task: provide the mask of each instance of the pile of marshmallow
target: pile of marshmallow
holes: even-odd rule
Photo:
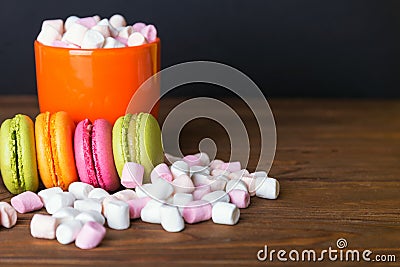
[[[76,16],[70,16],[64,21],[60,19],[47,20],[43,21],[41,30],[36,40],[45,45],[57,47],[84,49],[109,48],[117,48],[129,46],[138,46],[146,43],[150,43],[155,41],[157,37],[157,31],[154,25],[147,25],[142,22],[138,22],[132,25],[128,25],[124,17],[118,13],[109,18],[102,19],[98,16],[80,18]]]
[[[169,166],[163,163],[156,166],[151,173],[149,183],[143,183],[144,169],[142,165],[130,161],[124,165],[121,179],[121,183],[126,189],[111,194],[101,188],[95,188],[91,185],[81,182],[75,182],[69,185],[68,192],[64,192],[61,188],[55,187],[42,190],[37,193],[28,191],[13,197],[10,205],[4,202],[0,202],[0,220],[2,225],[8,228],[12,227],[17,222],[17,213],[25,213],[45,208],[48,214],[34,214],[30,224],[31,235],[36,238],[55,239],[62,244],[68,244],[74,242],[76,246],[82,249],[90,249],[98,246],[105,236],[106,232],[105,223],[112,229],[119,230],[128,229],[131,224],[130,220],[140,218],[144,222],[160,224],[165,231],[172,232],[179,232],[185,228],[185,223],[192,224],[212,219],[213,223],[228,225],[235,225],[239,220],[241,208],[247,208],[250,203],[250,197],[255,195],[262,198],[275,199],[279,196],[279,183],[276,179],[267,177],[267,173],[262,171],[250,173],[245,169],[241,169],[240,162],[224,162],[220,160],[211,161],[205,152],[178,158],[167,155],[167,159],[173,164]]]

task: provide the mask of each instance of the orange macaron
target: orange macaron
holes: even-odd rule
[[[38,115],[35,122],[35,133],[37,157],[39,173],[42,181],[46,188],[58,186],[67,191],[69,185],[73,182],[78,181],[78,177],[75,163],[73,145],[73,141],[75,126],[74,122],[66,112],[61,111],[52,114],[45,112]]]

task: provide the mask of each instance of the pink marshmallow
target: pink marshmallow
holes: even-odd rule
[[[140,32],[146,39],[149,43],[155,41],[157,37],[157,31],[155,27],[155,26],[150,24],[141,29]]]
[[[84,17],[86,18],[81,18],[76,21],[76,23],[77,23],[84,26],[89,29],[95,26],[96,24],[97,26],[97,22],[95,18],[93,17]]]
[[[121,182],[121,183],[124,187],[129,188],[134,188],[138,185],[142,185],[143,182],[144,168],[143,166],[137,163],[133,162],[128,162],[124,165],[122,173]]]
[[[210,168],[213,169],[218,169],[220,165],[224,163],[224,161],[217,159],[213,160],[210,162]]]
[[[192,193],[195,189],[195,187],[192,181],[188,175],[184,174],[183,174],[179,176],[174,180],[173,179],[172,184],[174,188],[174,192],[177,193]]]
[[[1,225],[6,228],[10,228],[14,226],[16,224],[17,220],[17,213],[15,209],[9,204],[6,202],[0,202],[0,225]]]
[[[143,208],[151,199],[150,197],[141,197],[143,198],[138,198],[132,199],[128,201],[127,202],[129,206],[129,208],[130,218],[133,219],[140,218],[141,216],[141,211]]]
[[[211,192],[211,187],[208,185],[201,185],[197,187],[196,187],[195,191],[192,193],[194,201],[195,200],[199,200],[205,195]]]
[[[201,158],[194,155],[188,155],[182,158],[183,162],[184,160],[191,168],[191,166],[202,165],[202,163],[200,159]]]
[[[116,36],[115,39],[126,46],[128,43],[128,39],[127,38],[119,37],[121,36]]]
[[[134,30],[134,31],[139,32],[146,26],[146,24],[142,22],[138,22],[136,23],[132,26]]]
[[[43,206],[43,204],[39,196],[33,192],[29,191],[27,191],[11,198],[11,205],[20,213],[25,213],[41,209]]]
[[[182,213],[184,220],[188,223],[192,224],[211,219],[212,215],[212,205],[207,201],[201,200],[197,200],[187,203],[185,206]]]
[[[30,225],[30,227],[31,235],[36,238],[51,239],[56,239],[57,218],[50,216],[52,215],[35,214],[32,218]]]
[[[249,206],[250,202],[250,197],[249,193],[243,190],[235,189],[233,190],[232,190],[228,193],[230,198],[230,202],[233,204],[234,204],[239,208],[246,208]]]
[[[106,232],[106,230],[104,226],[98,223],[93,221],[89,221],[84,225],[78,234],[75,241],[75,245],[80,248],[83,249],[90,249],[94,248],[98,246],[105,236]]]
[[[152,171],[150,177],[151,175],[151,182],[154,183],[159,178],[161,178],[169,182],[172,182],[173,178],[173,177],[168,166],[164,163],[160,163],[162,164],[158,164]]]
[[[231,162],[223,163],[219,165],[218,169],[230,171],[228,172],[236,172],[241,170],[241,163],[238,161],[234,162]]]
[[[67,43],[62,41],[56,40],[51,44],[51,45],[55,47],[69,48],[71,46]]]

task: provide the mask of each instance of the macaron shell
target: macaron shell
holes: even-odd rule
[[[27,116],[19,114],[12,119],[5,120],[2,125],[0,131],[0,146],[1,150],[0,155],[0,164],[3,181],[6,187],[11,193],[16,194],[29,190],[30,191],[36,191],[38,188],[38,178],[36,160],[36,155],[34,137],[34,128],[32,120]]]
[[[99,184],[102,188],[108,191],[114,191],[118,189],[120,185],[119,178],[116,170],[112,153],[112,126],[107,120],[103,119],[99,119],[94,121],[92,131],[92,152],[96,176]]]
[[[67,190],[69,185],[73,182],[78,181],[78,177],[74,158],[73,139],[75,127],[74,122],[66,112],[61,111],[53,114],[50,119],[50,127],[51,145],[55,171],[57,176],[58,186],[60,186],[63,190]]]
[[[74,148],[76,165],[80,180],[83,182],[90,184],[96,187],[99,187],[99,184],[97,180],[94,165],[92,154],[91,143],[91,138],[92,126],[91,122],[87,119],[83,120],[84,121],[79,122],[76,128],[74,136]]]
[[[116,168],[119,176],[121,177],[122,175],[122,171],[125,161],[123,154],[122,135],[122,126],[124,118],[124,116],[121,116],[115,121],[112,132],[112,139],[113,155]]]
[[[161,132],[160,127],[157,121],[151,114],[145,113],[141,113],[137,115],[136,123],[137,125],[136,130],[136,134],[138,139],[139,147],[136,157],[137,157],[139,163],[144,166],[145,172],[144,178],[144,182],[148,182],[150,179],[150,174],[154,167],[159,164],[163,162],[164,156],[161,138]]]
[[[36,147],[38,166],[39,171],[41,179],[46,188],[54,187],[58,185],[57,179],[54,168],[52,153],[51,149],[50,132],[49,128],[50,126],[50,112],[45,112],[40,114],[36,117],[35,124],[35,131]]]

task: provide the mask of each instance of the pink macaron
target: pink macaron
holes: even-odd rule
[[[79,176],[81,181],[92,185],[95,187],[100,187],[108,191],[114,191],[118,189],[120,185],[119,179],[114,162],[112,148],[112,126],[106,119],[97,119],[92,124],[90,120],[86,119],[78,123],[75,131],[74,142],[74,148],[76,164]]]

